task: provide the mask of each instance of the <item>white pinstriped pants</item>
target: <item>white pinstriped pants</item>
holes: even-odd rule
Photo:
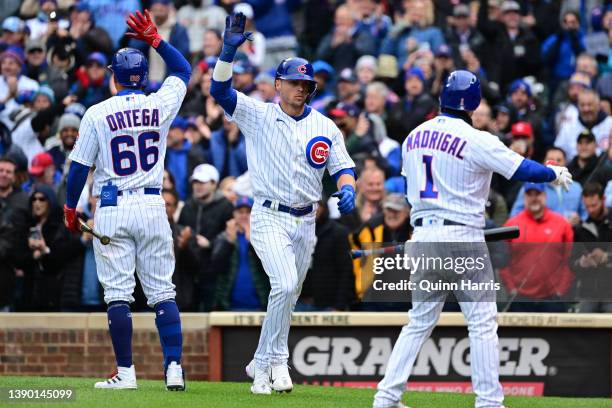
[[[175,298],[175,285],[171,282],[175,266],[175,262],[172,233],[168,222],[163,198],[159,195],[146,195],[139,193],[124,192],[122,196],[117,198],[117,206],[100,207],[100,199],[98,201],[94,219],[95,228],[100,234],[109,236],[112,240],[108,246],[101,245],[98,239],[93,240],[98,278],[104,290],[104,300],[107,304],[113,301],[123,300],[130,303],[134,301],[133,294],[135,283],[134,273],[137,273],[149,306],[153,307],[157,303],[163,300]]]
[[[496,315],[497,309],[495,302],[458,302],[467,321],[470,341],[470,359],[473,389],[476,394],[475,408],[498,408],[503,406],[503,390],[499,381],[499,356]],[[410,322],[403,327],[389,359],[384,377],[378,385],[373,407],[378,408],[391,407],[400,400],[419,351],[430,335],[438,320],[444,304],[445,293],[436,293],[437,299],[429,297],[428,301],[413,301],[412,308],[409,312]],[[461,226],[434,226],[432,227],[416,227],[412,238],[412,242],[484,242],[483,230]]]
[[[267,311],[262,327],[258,345],[255,355],[256,364],[261,367],[272,365],[286,364],[289,356],[288,343],[288,337],[292,312],[301,291],[302,285],[311,262],[316,241],[315,228],[315,211],[307,215],[299,217],[266,208],[261,205],[262,199],[255,201],[251,216],[251,242],[270,280],[271,289],[268,300]]]

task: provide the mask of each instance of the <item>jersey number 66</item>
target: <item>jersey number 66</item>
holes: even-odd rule
[[[110,142],[113,165],[113,169],[116,174],[120,176],[125,176],[130,175],[136,172],[138,168],[138,161],[140,162],[140,166],[143,171],[147,172],[153,168],[157,162],[159,157],[159,150],[157,146],[153,144],[159,141],[160,137],[159,133],[154,131],[142,132],[137,136],[138,144],[138,159],[136,153],[131,149],[135,144],[135,138],[130,135],[120,135],[112,138]]]

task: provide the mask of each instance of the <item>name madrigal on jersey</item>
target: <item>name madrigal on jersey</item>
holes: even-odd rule
[[[107,116],[106,117],[106,121],[111,131],[114,131],[130,127],[147,126],[159,127],[159,109],[132,109],[130,110],[125,110],[121,112],[116,112]]]
[[[447,153],[459,159],[464,160],[462,153],[467,142],[461,138],[448,133],[425,130],[423,131],[419,131],[414,134],[411,133],[407,138],[406,143],[406,151],[408,152],[414,149],[423,148],[432,149]]]

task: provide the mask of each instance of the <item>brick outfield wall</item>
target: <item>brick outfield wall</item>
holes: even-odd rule
[[[116,365],[109,333],[107,329],[106,314],[101,313],[87,314],[60,314],[0,313],[0,375],[23,375],[89,377],[93,379],[107,378],[115,369]],[[134,332],[132,342],[134,363],[137,373],[137,378],[150,379],[163,379],[163,359],[158,335],[155,326],[153,313],[133,313]],[[189,379],[200,380],[208,379],[208,314],[182,314],[183,336],[183,359],[182,364]]]

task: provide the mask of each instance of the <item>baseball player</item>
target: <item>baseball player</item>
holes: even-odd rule
[[[67,198],[64,210],[66,227],[76,233],[79,229],[75,207],[91,166],[95,165],[93,180],[93,195],[98,197],[94,223],[101,234],[111,237],[111,243],[104,247],[95,239],[94,246],[98,277],[104,290],[104,299],[108,306],[108,322],[119,373],[106,381],[96,383],[95,388],[118,389],[136,389],[137,385],[131,350],[132,324],[129,304],[134,301],[135,271],[138,275],[149,305],[155,309],[156,321],[164,357],[166,387],[170,390],[185,390],[185,384],[181,364],[182,340],[180,316],[175,300],[175,290],[171,280],[175,265],[172,236],[165,212],[165,204],[160,194],[163,176],[163,166],[169,127],[182,103],[191,72],[190,65],[176,49],[162,40],[146,9],[143,16],[140,12],[128,17],[127,23],[132,30],[128,35],[146,42],[156,49],[167,65],[169,74],[158,92],[146,96],[142,90],[146,84],[148,72],[148,61],[139,50],[128,48],[120,49],[114,56],[110,67],[117,92],[113,97],[89,108],[82,119],[76,144],[69,157],[72,161],[67,180]]]
[[[408,136],[402,145],[403,173],[407,178],[407,199],[412,204],[411,223],[415,227],[412,242],[484,243],[483,228],[485,224],[484,210],[493,171],[511,180],[539,182],[551,182],[567,189],[573,180],[565,167],[551,165],[545,166],[524,158],[508,148],[495,136],[487,132],[474,129],[471,125],[471,117],[481,101],[480,81],[469,71],[458,70],[450,74],[440,96],[440,115],[416,127]],[[403,407],[401,397],[418,353],[437,322],[446,297],[445,291],[428,294],[417,292],[413,294],[413,306],[409,313],[409,324],[404,326],[394,347],[374,400],[374,407]],[[499,360],[495,301],[460,301],[460,307],[467,321],[470,339],[472,382],[476,398],[475,407],[502,407],[503,393],[498,377]],[[486,251],[484,244],[470,244]],[[463,293],[454,292],[458,298],[466,299]],[[486,268],[492,274],[488,260]]]
[[[336,181],[339,191],[333,194],[339,198],[338,206],[341,214],[354,210],[355,188],[354,164],[345,148],[342,134],[332,121],[310,107],[307,102],[316,89],[312,65],[302,58],[290,58],[281,62],[276,71],[275,87],[280,96],[280,104],[265,103],[246,96],[231,87],[232,63],[236,50],[251,34],[244,32],[245,16],[238,13],[227,18],[222,51],[213,73],[211,93],[231,120],[235,121],[246,138],[247,157],[254,195],[254,204],[251,217],[251,241],[269,277],[271,286],[267,310],[254,360],[247,369],[255,379],[250,391],[255,394],[270,394],[272,390],[290,392],[293,387],[287,364],[289,353],[287,344],[291,314],[310,263],[315,243],[315,205],[321,197],[323,175],[326,168]]]

